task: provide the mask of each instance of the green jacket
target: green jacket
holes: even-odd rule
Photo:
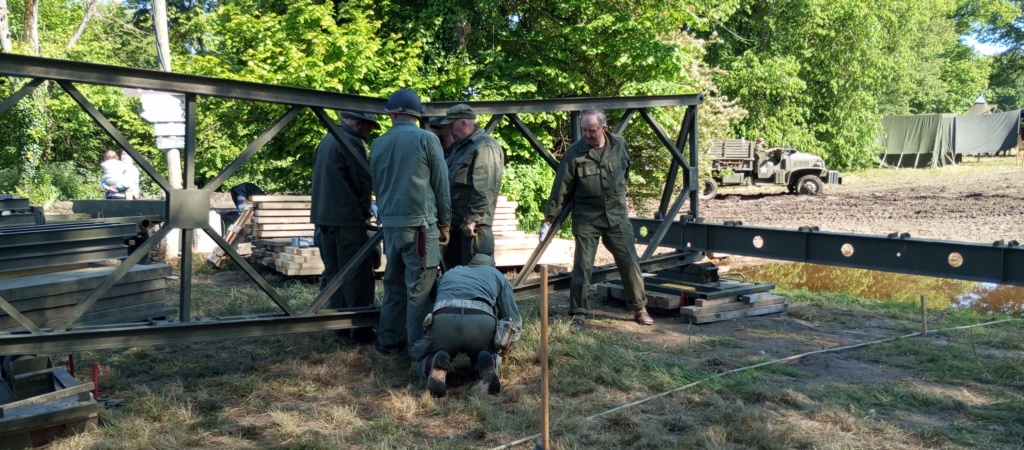
[[[447,162],[451,199],[452,213],[458,227],[466,219],[477,223],[491,225],[500,189],[504,163],[504,155],[500,144],[478,127],[471,135],[453,145],[453,150],[448,158]]]
[[[513,341],[518,341],[520,337],[522,328],[522,318],[515,301],[513,290],[509,281],[502,273],[493,267],[485,265],[458,266],[447,271],[438,282],[437,301],[446,300],[481,300],[491,305],[494,309],[495,320],[510,319],[516,326],[516,332],[513,337]]]
[[[437,136],[418,127],[411,121],[397,120],[391,128],[371,144],[370,165],[381,223],[385,227],[416,227],[438,223],[451,224],[451,212],[447,170]]]
[[[362,168],[348,149],[336,140],[333,134],[328,133],[320,142],[315,153],[313,165],[310,216],[311,222],[318,225],[335,226],[365,226],[367,219],[371,216],[370,207],[372,186],[370,175]],[[342,134],[360,154],[364,161],[366,160],[366,146],[346,123],[338,125]]]
[[[589,147],[585,140],[581,139],[570,146],[566,151],[559,165],[548,203],[547,215],[558,216],[569,199],[574,202],[572,212],[573,233],[577,234],[588,227],[601,227],[606,228],[628,220],[626,192],[630,162],[626,141],[621,136],[605,132],[606,142],[604,150],[599,152]]]

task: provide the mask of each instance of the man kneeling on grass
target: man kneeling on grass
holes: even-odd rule
[[[498,370],[502,357],[507,355],[513,345],[521,336],[522,318],[515,302],[511,285],[504,275],[494,267],[495,261],[490,255],[478,254],[472,257],[469,265],[456,267],[445,273],[439,281],[437,299],[423,323],[424,336],[414,343],[411,349],[412,358],[419,361],[417,371],[426,381],[427,387],[433,397],[444,397],[447,391],[446,380],[447,372],[452,370],[451,359],[460,353],[466,353],[476,374],[486,385],[490,394],[499,394],[501,388]]]

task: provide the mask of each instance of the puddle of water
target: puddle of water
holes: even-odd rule
[[[856,296],[884,301],[919,302],[920,296],[925,295],[927,307],[935,309],[966,309],[982,313],[991,312],[1010,314],[1016,316],[1024,316],[1024,287],[948,279],[801,263],[771,263],[724,274],[727,277],[741,273],[756,281],[773,283],[780,287],[792,289],[801,288],[816,291],[845,292]]]

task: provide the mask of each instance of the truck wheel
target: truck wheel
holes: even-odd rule
[[[798,194],[817,195],[821,194],[823,190],[823,184],[820,178],[814,175],[805,175],[799,179],[796,185],[797,191]]]
[[[699,188],[698,195],[701,200],[709,200],[715,197],[718,187],[717,183],[712,179],[709,178],[699,179]]]

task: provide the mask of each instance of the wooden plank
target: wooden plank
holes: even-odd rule
[[[306,210],[301,210],[265,209],[255,209],[255,216],[258,218],[283,217],[310,217],[310,211]]]
[[[789,306],[785,303],[780,304],[730,311],[695,316],[683,314],[681,317],[687,322],[696,324],[709,323],[745,317],[749,317],[770,314],[784,311]]]
[[[279,259],[275,259],[275,266],[280,268],[293,269],[311,269],[318,268],[322,271],[324,268],[323,262],[295,262],[283,261]]]
[[[256,204],[255,206],[259,209],[284,210],[308,210],[312,207],[310,202],[273,202],[271,203]]]
[[[276,257],[277,260],[287,262],[295,262],[297,263],[310,262],[323,263],[319,255],[313,255],[307,256],[285,253],[279,253]]]
[[[254,228],[257,232],[270,231],[294,230],[307,231],[313,231],[316,227],[310,223],[305,224],[256,224]]]
[[[307,269],[279,269],[278,271],[284,275],[289,276],[319,276],[323,274],[323,269]]]
[[[313,237],[314,231],[312,230],[302,231],[298,230],[288,231],[277,231],[257,230],[253,232],[257,237],[262,239],[266,238],[297,237]]]
[[[725,296],[727,297],[722,297],[706,299],[694,299],[694,305],[698,307],[706,307],[718,305],[727,304],[738,301],[737,296]]]
[[[39,404],[26,406],[8,411],[0,423],[0,441],[6,441],[9,436],[29,432],[44,427],[50,427],[74,420],[94,419],[98,414],[99,404],[94,400],[83,402],[76,397],[66,397]]]
[[[275,216],[269,217],[256,217],[254,222],[258,225],[265,224],[306,224],[310,223],[311,218],[308,215],[304,216],[285,216],[279,217]]]
[[[251,196],[249,200],[253,203],[276,202],[311,202],[311,196],[285,195],[257,195],[255,196]]]
[[[315,247],[298,247],[288,246],[283,250],[288,254],[304,256],[314,256],[318,258],[320,257],[320,253],[319,248]]]
[[[43,403],[54,400],[75,396],[78,394],[92,391],[94,388],[94,383],[90,382],[62,389],[48,393],[2,405],[0,405],[0,419],[9,414],[15,408]]]
[[[686,315],[697,316],[716,313],[720,312],[738,310],[778,304],[786,302],[784,297],[778,297],[764,300],[753,304],[738,301],[738,300],[730,302],[707,306],[685,306],[680,309],[681,313]]]

